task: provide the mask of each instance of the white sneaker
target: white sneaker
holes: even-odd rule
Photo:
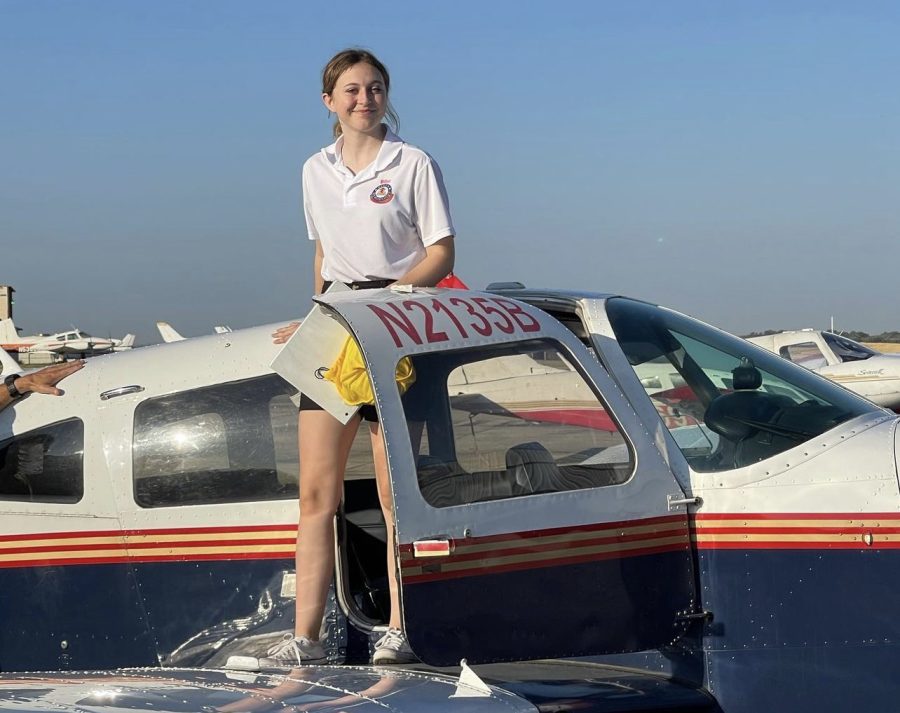
[[[397,664],[415,662],[419,660],[412,650],[403,631],[391,627],[376,643],[372,663],[377,665],[382,664]]]
[[[296,637],[292,634],[286,633],[280,642],[267,650],[267,657],[258,659],[260,669],[292,667],[315,664],[324,663],[326,659],[326,653],[321,641],[312,641],[305,637]]]

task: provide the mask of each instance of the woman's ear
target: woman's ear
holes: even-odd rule
[[[333,101],[330,95],[326,93],[322,93],[322,100],[324,105],[325,105],[329,112],[334,112],[333,105]]]

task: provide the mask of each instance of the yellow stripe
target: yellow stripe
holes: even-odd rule
[[[296,538],[296,529],[288,530],[257,532],[230,532],[222,533],[218,532],[179,534],[158,534],[152,533],[144,535],[128,535],[127,540],[129,544],[173,542],[177,543],[184,542],[184,543],[214,539],[221,542],[232,541],[242,542],[255,540],[270,539]]]
[[[169,542],[180,543],[214,540],[218,542],[246,542],[255,540],[296,538],[296,529],[259,532],[222,532],[166,534],[151,533],[142,535],[105,535],[49,539],[36,536],[32,539],[0,542],[0,552],[6,549],[36,547],[58,547],[79,545],[126,545]]]
[[[251,554],[276,553],[291,556],[295,551],[294,544],[288,545],[261,545],[248,547],[239,545],[227,547],[217,546],[193,547],[146,548],[132,549],[120,548],[116,549],[84,550],[33,552],[26,552],[14,554],[0,554],[0,562],[24,561],[35,562],[51,560],[66,560],[86,558],[109,558],[163,556],[185,556],[219,554]]]
[[[36,562],[47,560],[59,560],[78,559],[87,557],[94,558],[109,558],[113,557],[120,558],[126,555],[125,549],[111,549],[109,550],[86,550],[64,551],[55,551],[32,553],[27,552],[16,554],[6,554],[0,555],[0,562],[7,562],[24,560]]]
[[[128,552],[130,556],[136,557],[160,555],[177,555],[181,556],[209,554],[235,554],[258,553],[278,553],[293,554],[296,546],[292,543],[285,545],[259,545],[250,547],[239,545],[224,547],[220,546],[194,547],[144,548],[129,548]]]
[[[817,543],[838,542],[864,542],[864,534],[856,533],[816,534],[805,534],[801,533],[793,534],[776,533],[768,534],[747,533],[743,534],[711,534],[699,535],[693,538],[697,543],[713,543],[736,542],[744,543],[753,542],[773,542],[777,543],[800,542],[813,542]],[[900,534],[887,535],[871,532],[872,541],[876,540],[880,543],[891,542],[900,542]]]
[[[900,517],[896,519],[875,520],[857,519],[789,519],[769,520],[753,519],[733,520],[727,519],[717,520],[695,520],[694,529],[698,531],[708,528],[792,528],[859,528],[900,527]]]
[[[893,381],[900,379],[900,377],[873,375],[859,375],[833,376],[825,375],[832,380],[838,382],[850,382]]]
[[[567,545],[571,543],[599,538],[639,535],[644,534],[657,535],[664,535],[668,533],[683,533],[685,529],[684,524],[676,521],[670,524],[661,524],[627,527],[605,530],[586,531],[536,537],[530,537],[493,542],[469,544],[461,543],[456,545],[453,554],[465,554],[481,552],[494,552],[509,549],[556,544]]]
[[[497,404],[512,411],[518,412],[537,409],[546,410],[559,410],[577,408],[580,410],[602,412],[606,410],[601,406],[597,405],[596,401],[566,400],[536,400],[532,401],[526,401],[504,402]]]
[[[36,547],[55,547],[71,545],[93,545],[97,544],[112,545],[125,545],[125,538],[121,536],[96,536],[91,537],[48,539],[35,539],[0,542],[0,552],[5,549]]]

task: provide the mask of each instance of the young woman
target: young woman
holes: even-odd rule
[[[389,101],[390,78],[386,67],[369,51],[348,48],[334,56],[323,70],[322,99],[328,110],[336,115],[335,142],[310,158],[303,166],[304,210],[310,239],[315,240],[315,292],[320,293],[336,280],[355,288],[383,287],[393,283],[433,286],[453,269],[454,260],[454,232],[440,169],[427,153],[402,141],[382,120],[386,119],[396,130],[397,120]],[[308,398],[302,398],[299,417],[300,479],[300,514],[296,555],[296,633],[272,649],[262,665],[296,665],[324,661],[325,651],[318,639],[327,593],[334,567],[333,518],[342,496],[344,470],[360,417],[344,426]],[[373,407],[363,407],[361,417],[368,425],[373,451],[378,491],[387,526],[388,571],[391,608],[388,633],[378,641],[372,663],[399,663],[414,659],[401,627],[394,545],[392,505],[383,440]],[[275,342],[283,342],[296,330],[296,323],[275,331]]]

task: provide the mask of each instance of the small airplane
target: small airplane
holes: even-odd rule
[[[129,333],[121,339],[94,337],[84,331],[74,328],[72,330],[53,334],[42,334],[23,337],[19,335],[12,318],[0,319],[0,348],[8,352],[31,353],[51,353],[62,355],[90,356],[103,353],[129,350],[134,347],[135,335]]]
[[[0,413],[0,699],[35,711],[100,709],[183,710],[256,710],[258,705],[341,710],[351,705],[400,711],[591,710],[610,712],[668,710],[725,712],[892,710],[898,701],[900,509],[897,446],[900,417],[773,353],[674,311],[621,296],[505,285],[482,292],[434,289],[349,291],[315,298],[320,310],[345,327],[361,345],[384,433],[396,516],[395,535],[405,629],[421,664],[394,669],[364,668],[387,615],[386,529],[378,503],[367,433],[354,443],[337,522],[335,573],[322,633],[330,663],[275,675],[223,670],[233,657],[255,658],[293,628],[298,454],[295,389],[268,367],[281,348],[270,340],[274,325],[205,336],[100,357],[66,380],[62,398],[29,398]],[[565,374],[567,409],[607,414],[603,424],[510,410]],[[396,364],[404,356],[412,358],[417,380],[402,397],[395,385]],[[74,671],[149,666],[163,668],[86,674]],[[666,418],[656,402],[661,392],[675,419]],[[70,671],[58,674],[11,674],[23,670]]]
[[[826,331],[803,329],[750,338],[749,340],[789,360],[824,376],[886,408],[900,411],[900,354],[889,354],[878,352],[860,343],[846,337]]]
[[[156,326],[164,342],[168,343],[187,339],[166,321],[157,321]],[[216,325],[214,328],[214,333],[219,334],[224,334],[232,332],[232,328],[226,325]]]

